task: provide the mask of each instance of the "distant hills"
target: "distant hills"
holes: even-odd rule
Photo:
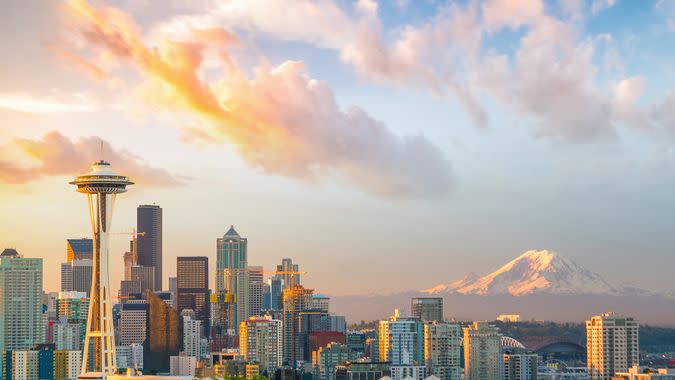
[[[600,275],[582,267],[573,261],[555,252],[547,250],[532,250],[524,253],[495,271],[484,276],[470,274],[459,280],[418,291],[412,291],[389,295],[332,297],[332,307],[335,312],[346,314],[350,321],[378,319],[390,315],[394,308],[408,309],[411,296],[438,296],[444,298],[446,316],[462,319],[493,319],[499,314],[521,314],[524,318],[557,321],[582,321],[593,315],[610,310],[631,315],[646,323],[675,326],[675,299],[672,294],[659,293],[633,287],[620,287],[612,285]]]

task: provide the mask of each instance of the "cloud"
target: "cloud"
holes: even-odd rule
[[[420,135],[400,137],[358,107],[341,110],[327,83],[308,78],[303,62],[287,61],[276,67],[259,66],[250,79],[230,56],[228,48],[235,38],[220,28],[193,29],[179,41],[162,38],[153,46],[145,45],[139,28],[127,15],[110,8],[95,8],[84,2],[76,1],[68,4],[79,22],[79,33],[93,46],[114,53],[121,60],[134,65],[144,73],[146,80],[139,89],[146,102],[162,111],[178,113],[198,118],[204,127],[194,136],[204,141],[228,141],[248,163],[269,173],[313,181],[329,175],[372,194],[399,197],[438,197],[447,194],[453,187],[452,167],[439,149]],[[221,62],[223,75],[219,80],[205,81],[200,75],[206,56]]]
[[[291,0],[281,3],[274,0],[233,0],[218,3],[201,14],[176,16],[156,27],[150,35],[184,40],[195,29],[206,27],[222,27],[231,30],[264,35],[284,41],[301,41],[321,48],[336,51],[343,61],[352,65],[359,76],[364,79],[389,85],[425,88],[440,96],[453,94],[478,127],[487,126],[487,114],[476,97],[475,90],[462,81],[462,73],[450,57],[451,53],[474,54],[480,46],[480,30],[476,24],[477,10],[473,3],[463,8],[451,2],[441,7],[438,13],[429,23],[417,26],[406,25],[388,41],[379,18],[377,2],[370,0],[355,1],[352,14],[332,0]],[[439,51],[445,51],[447,56],[438,56]],[[285,17],[278,17],[282,12]]]
[[[614,6],[616,2],[616,0],[593,0],[591,7],[591,10],[592,14],[596,14],[601,12]]]
[[[573,26],[547,16],[542,16],[538,19],[522,22],[533,23],[521,39],[519,47],[512,58],[504,54],[493,53],[487,56],[472,74],[473,79],[480,87],[506,104],[510,104],[521,114],[532,120],[531,126],[534,136],[560,138],[569,141],[584,141],[610,138],[616,135],[615,127],[611,122],[611,100],[595,82],[596,69],[593,63],[594,46],[592,41],[577,42]],[[527,16],[521,20],[529,20]]]
[[[27,94],[9,93],[0,93],[0,109],[2,109],[24,113],[33,114],[66,113],[93,112],[99,109],[97,105],[92,103],[84,97],[77,94],[64,96],[64,94],[36,96]]]
[[[74,141],[56,131],[51,131],[39,139],[14,138],[9,146],[2,147],[4,154],[0,155],[0,182],[8,184],[23,184],[38,180],[46,176],[72,176],[87,170],[86,164],[95,162],[101,159],[101,155],[113,164],[116,170],[131,177],[136,183],[147,186],[176,186],[182,182],[163,169],[151,167],[129,152],[121,150],[116,150],[107,142],[95,137],[82,138]],[[28,160],[32,165],[19,166],[15,163]],[[18,157],[10,153],[15,151],[19,153]],[[100,153],[101,142],[103,146],[103,154]]]

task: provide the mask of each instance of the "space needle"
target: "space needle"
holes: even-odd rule
[[[92,165],[92,171],[78,176],[70,184],[77,186],[77,192],[87,194],[91,226],[93,234],[93,261],[91,290],[81,373],[78,379],[104,379],[117,373],[111,297],[109,279],[109,235],[114,203],[117,194],[126,192],[126,186],[134,184],[127,177],[114,172],[108,162],[102,160]]]

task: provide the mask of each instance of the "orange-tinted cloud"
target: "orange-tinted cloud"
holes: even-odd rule
[[[111,8],[96,8],[83,1],[70,1],[68,5],[78,24],[78,34],[93,46],[132,64],[145,74],[146,82],[140,87],[147,103],[163,111],[176,112],[199,118],[202,128],[194,137],[204,141],[229,141],[248,163],[269,173],[309,180],[330,176],[377,195],[425,197],[445,195],[453,186],[451,166],[437,147],[421,136],[400,137],[356,106],[344,112],[337,104],[331,89],[323,82],[308,78],[303,62],[288,61],[276,67],[258,67],[250,78],[238,67],[228,52],[229,45],[235,41],[234,37],[222,29],[194,30],[188,38],[177,41],[163,39],[150,46],[142,39],[140,29],[126,14]],[[203,75],[205,56],[212,58],[215,49],[224,75],[218,80],[206,81]]]
[[[100,147],[103,143],[103,155],[105,159],[111,161],[119,172],[129,176],[138,184],[149,186],[177,186],[181,182],[164,169],[151,167],[129,152],[113,149],[109,143],[96,137],[84,138],[74,141],[55,131],[43,135],[42,139],[35,140],[23,138],[15,138],[12,142],[12,147],[17,149],[23,157],[7,157],[0,156],[0,182],[8,184],[25,184],[39,179],[46,176],[71,176],[87,170],[86,164],[95,162],[101,159]],[[15,162],[27,160],[36,161],[37,165],[29,166],[17,166]],[[7,151],[9,147],[4,147],[2,151]]]
[[[50,46],[50,49],[60,56],[64,59],[73,64],[79,69],[83,69],[94,78],[99,80],[103,80],[107,78],[107,75],[104,70],[93,63],[76,54],[72,53],[71,51],[54,46]]]

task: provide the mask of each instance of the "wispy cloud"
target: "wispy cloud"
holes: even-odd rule
[[[161,36],[180,36],[201,25],[221,26],[281,40],[299,41],[337,52],[342,61],[353,66],[359,76],[373,82],[402,86],[424,86],[436,94],[453,94],[478,127],[488,125],[488,115],[481,101],[483,97],[494,99],[515,111],[536,136],[576,142],[614,138],[619,127],[632,125],[632,121],[615,117],[626,113],[612,109],[618,103],[612,98],[615,81],[608,82],[600,79],[601,66],[594,63],[594,55],[599,49],[597,38],[583,35],[578,22],[584,13],[594,14],[615,6],[616,0],[595,0],[590,3],[575,1],[563,2],[563,16],[550,11],[543,0],[472,0],[463,5],[450,2],[436,6],[436,12],[425,21],[384,29],[375,1],[357,0],[351,8],[333,0],[315,2],[307,0],[289,0],[284,2],[284,17],[277,17],[279,2],[272,0],[232,0],[222,2],[193,15],[174,17],[156,27],[152,33]],[[522,35],[515,48],[507,51],[493,49],[489,37],[508,29],[518,30]],[[615,50],[610,53],[614,67],[621,65],[621,56]],[[660,0],[657,9],[666,9],[667,0]]]
[[[120,172],[130,176],[137,183],[147,186],[178,186],[182,181],[163,169],[153,167],[145,163],[138,157],[124,150],[116,150],[107,142],[96,137],[82,138],[74,141],[56,131],[45,134],[41,139],[14,138],[7,146],[2,147],[0,155],[0,182],[8,184],[23,184],[35,181],[47,176],[71,176],[75,173],[83,172],[87,170],[86,164],[92,163],[101,159],[100,147],[102,143],[105,158],[111,161]]]
[[[180,41],[160,38],[153,47],[144,41],[140,29],[127,14],[112,8],[96,8],[83,1],[71,1],[68,8],[79,24],[79,35],[92,46],[114,54],[121,61],[135,65],[146,76],[141,91],[147,103],[165,112],[178,112],[199,118],[203,127],[194,137],[231,143],[248,163],[269,173],[313,181],[329,176],[376,195],[408,197],[437,197],[447,194],[453,187],[452,169],[450,163],[436,146],[420,135],[400,137],[358,107],[343,110],[337,105],[332,91],[326,83],[309,78],[303,62],[287,61],[276,67],[259,66],[251,79],[237,65],[227,50],[235,38],[221,28],[190,28],[188,33],[182,35]],[[206,56],[214,50],[224,72],[223,77],[213,81],[202,80],[200,74]]]
[[[0,93],[0,108],[13,111],[32,114],[67,113],[93,112],[99,109],[97,105],[92,103],[87,99],[81,95],[59,96],[38,96],[26,94],[10,93]]]

